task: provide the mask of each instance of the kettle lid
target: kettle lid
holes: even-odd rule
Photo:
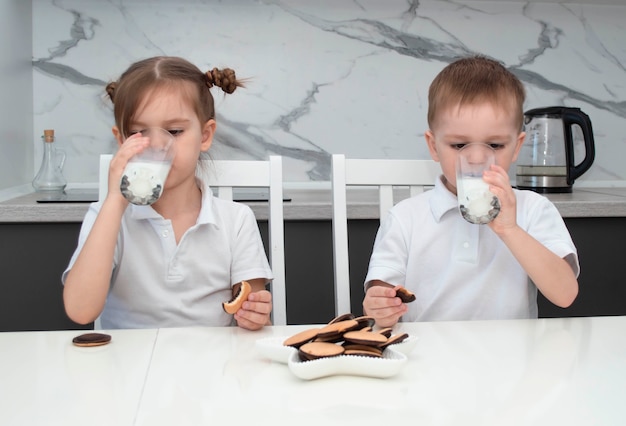
[[[547,107],[537,108],[531,109],[524,112],[524,116],[527,117],[547,116],[550,117],[560,117],[567,112],[580,111],[580,108],[574,107],[554,106]]]

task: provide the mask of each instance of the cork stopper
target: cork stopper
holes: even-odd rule
[[[44,131],[44,141],[47,142],[54,142],[54,130],[52,129],[47,129],[45,130]]]

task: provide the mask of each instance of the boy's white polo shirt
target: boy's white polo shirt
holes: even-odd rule
[[[210,189],[206,187],[201,189],[203,194],[201,210],[196,224],[188,230],[177,245],[171,221],[165,219],[149,206],[129,205],[123,217],[114,258],[112,281],[105,308],[101,316],[102,328],[129,328],[197,326],[222,326],[231,325],[232,317],[223,311],[222,302],[232,299],[232,285],[241,281],[256,278],[273,279],[253,211],[246,205],[214,198]],[[82,247],[100,209],[102,203],[93,203],[86,215],[80,235],[78,246],[63,277],[63,282]]]
[[[497,235],[486,225],[474,225],[464,220],[458,211],[457,199],[438,178],[434,189],[401,202],[392,208],[377,234],[365,284],[366,290],[370,281],[379,280],[395,285],[402,285],[416,294],[416,301],[408,304],[409,309],[402,321],[537,318],[537,288],[528,278],[524,270]],[[558,211],[545,197],[530,191],[514,190],[517,200],[517,222],[522,228],[560,257],[567,259],[577,276],[579,271],[576,248]]]

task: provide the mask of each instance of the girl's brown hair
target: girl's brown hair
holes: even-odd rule
[[[522,130],[523,116],[523,104],[525,100],[525,89],[520,80],[500,63],[496,61],[483,56],[474,56],[455,61],[447,66],[435,77],[429,89],[428,124],[432,130],[435,123],[438,113],[451,107],[461,106],[478,102],[488,102],[505,110],[512,114],[519,129]]]
[[[243,82],[237,79],[234,71],[229,68],[221,70],[215,68],[204,73],[197,67],[186,60],[178,57],[158,56],[139,61],[131,65],[121,76],[118,81],[109,83],[106,87],[106,92],[114,105],[114,113],[115,123],[124,137],[129,135],[129,127],[140,105],[144,101],[146,96],[159,89],[175,87],[191,102],[202,124],[215,117],[214,100],[209,89],[214,86],[218,86],[227,94],[233,93],[237,87],[243,87]],[[192,91],[185,88],[192,87]],[[182,84],[188,82],[189,86]]]

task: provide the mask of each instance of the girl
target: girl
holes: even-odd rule
[[[100,316],[102,328],[144,328],[230,325],[232,317],[222,310],[222,303],[233,298],[244,279],[251,285],[252,291],[234,317],[238,326],[256,331],[269,323],[272,295],[264,288],[272,276],[254,215],[248,206],[214,198],[210,189],[195,177],[198,159],[211,145],[216,127],[213,97],[209,89],[215,85],[229,94],[242,85],[231,69],[203,72],[186,60],[175,57],[155,57],[132,64],[118,81],[107,85],[106,91],[114,105],[115,125],[112,130],[119,147],[110,164],[107,197],[91,205],[82,225],[78,246],[63,276],[65,309],[70,319],[81,324],[90,323]],[[145,149],[149,141],[140,131],[153,127],[164,128],[175,137],[175,156],[161,197],[150,206],[130,205],[119,189],[122,173],[130,158]]]

